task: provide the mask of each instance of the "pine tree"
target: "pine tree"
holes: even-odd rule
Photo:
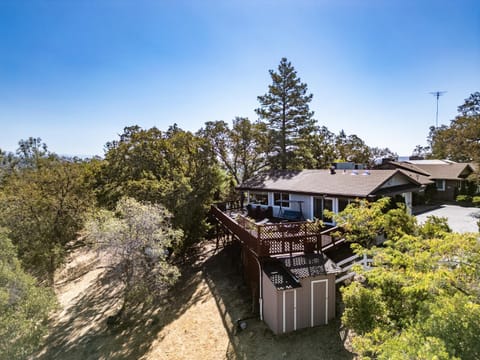
[[[309,151],[308,140],[309,136],[315,129],[315,121],[313,118],[313,112],[308,108],[313,96],[313,94],[307,94],[307,84],[301,82],[294,68],[286,58],[282,58],[278,68],[278,73],[271,69],[269,72],[272,79],[272,83],[269,87],[269,92],[262,96],[257,96],[261,107],[255,110],[259,116],[261,121],[265,121],[269,128],[269,135],[273,143],[273,151],[270,163],[272,168],[289,169],[297,169],[303,165],[301,160],[305,152]]]

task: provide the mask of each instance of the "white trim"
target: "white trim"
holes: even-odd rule
[[[283,312],[282,319],[283,319],[282,324],[283,328],[283,332],[287,332],[287,312],[285,304],[286,302],[286,298],[285,294],[288,292],[292,292],[292,290],[284,290],[282,295],[282,314]],[[297,289],[293,289],[293,331],[297,330]]]
[[[323,279],[321,280],[315,280],[311,282],[311,327],[314,327],[314,293],[313,288],[314,290],[314,284],[317,283],[325,282],[325,291],[326,289],[325,298],[325,324],[328,324],[328,279]]]
[[[295,288],[294,293],[294,331],[298,330],[297,329],[297,291]]]
[[[338,198],[327,196],[312,196],[312,218],[316,217],[315,216],[315,199],[317,199],[321,200],[321,220],[323,220],[323,214],[325,202],[327,200],[332,202],[332,207],[331,211],[335,214],[339,213],[338,212]],[[335,225],[335,223],[332,218],[331,222],[324,221],[325,224],[331,225]]]
[[[285,209],[291,209],[291,205],[290,203],[291,197],[291,193],[283,191],[273,191],[275,192],[271,192],[271,200],[272,207],[280,208]],[[280,197],[281,205],[275,203],[275,194],[281,194]],[[283,198],[282,194],[284,194],[288,195],[288,199],[287,200],[286,205],[283,205]]]
[[[259,310],[260,320],[263,321],[263,273],[262,268],[260,262],[256,256],[255,257],[259,267]]]
[[[286,331],[286,293],[288,292],[292,292],[292,290],[287,290],[289,291],[283,291],[282,293],[283,299],[282,310],[283,314],[282,319],[283,319],[282,323],[283,327],[283,333],[287,332]],[[296,289],[293,290],[294,300],[293,308],[294,320],[294,331],[297,330],[297,293]]]
[[[435,184],[437,191],[445,191],[446,187],[446,183],[445,179],[435,179]],[[437,182],[438,182],[440,181],[442,186],[440,187],[439,187]]]

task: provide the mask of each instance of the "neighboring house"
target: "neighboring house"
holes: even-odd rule
[[[334,225],[332,220],[323,211],[327,209],[337,213],[341,211],[352,201],[359,199],[375,200],[380,197],[402,195],[411,210],[412,193],[422,190],[422,182],[402,170],[333,170],[282,171],[260,174],[237,187],[246,202],[238,207],[223,205],[213,205],[211,213],[216,222],[217,240],[222,236],[233,241],[238,252],[234,257],[241,260],[245,278],[260,316],[275,334],[284,333],[302,328],[326,324],[335,317],[336,292],[335,284],[351,275],[350,264],[357,259]],[[327,227],[314,221],[320,218]],[[249,216],[245,215],[245,203]],[[365,257],[363,264],[368,264]]]
[[[469,163],[458,163],[446,160],[407,160],[409,161],[397,162],[392,161],[382,165],[381,168],[386,169],[400,169],[409,172],[413,176],[426,177],[432,184],[435,190],[432,194],[432,200],[443,201],[453,201],[460,190],[467,180],[468,176],[475,171]]]

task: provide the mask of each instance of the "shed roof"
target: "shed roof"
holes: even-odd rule
[[[304,278],[313,277],[335,273],[341,271],[337,265],[324,254],[300,254],[298,255],[285,257],[271,258],[264,263],[263,270],[277,290],[286,290],[301,287],[299,280]]]
[[[279,261],[275,260],[276,261],[269,261],[264,263],[263,270],[275,287],[276,289],[280,290],[284,290],[296,288],[301,287],[300,283],[295,279],[293,277],[282,265]]]
[[[258,190],[288,192],[323,195],[332,195],[348,197],[359,197],[363,198],[376,195],[380,188],[394,188],[394,185],[388,186],[388,181],[395,177],[406,179],[408,184],[411,184],[411,190],[418,188],[423,184],[403,171],[397,169],[395,170],[340,170],[333,174],[328,170],[277,171],[259,174],[241,184],[238,188],[241,190]]]

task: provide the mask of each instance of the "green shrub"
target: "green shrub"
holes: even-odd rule
[[[467,195],[459,195],[456,197],[456,201],[459,202],[469,202],[471,199],[471,197]]]
[[[480,207],[480,196],[474,196],[472,200],[472,204],[475,206],[476,206]]]

